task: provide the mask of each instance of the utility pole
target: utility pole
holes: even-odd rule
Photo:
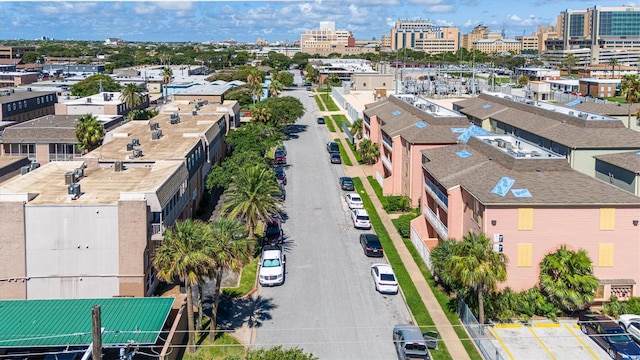
[[[92,360],[102,360],[102,341],[101,337],[102,333],[101,324],[101,310],[100,305],[96,305],[92,307],[92,335],[93,339],[92,344],[93,344],[92,355]]]

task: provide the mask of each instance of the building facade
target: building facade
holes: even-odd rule
[[[450,51],[453,52],[457,51],[459,47],[459,29],[454,27],[443,27],[434,25],[427,19],[406,19],[396,21],[394,28],[391,29],[390,38],[390,50],[395,51],[402,49],[410,49],[424,51],[430,53],[438,53]]]
[[[14,124],[44,116],[55,114],[55,105],[58,100],[57,92],[41,91],[14,91],[13,89],[10,91],[0,92],[0,125],[0,130]]]

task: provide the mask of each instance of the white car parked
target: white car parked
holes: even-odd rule
[[[371,229],[371,225],[369,216],[367,211],[363,209],[353,209],[351,212],[351,217],[355,228],[362,229]]]
[[[621,327],[627,332],[627,334],[637,341],[640,341],[640,315],[628,314],[624,314],[619,316],[618,322]]]
[[[345,196],[345,200],[350,210],[351,209],[363,209],[364,207],[362,199],[359,194],[355,193],[347,193]]]
[[[280,245],[265,245],[262,250],[261,261],[259,267],[259,281],[262,286],[270,286],[281,285],[284,283],[285,265],[286,258]]]
[[[376,290],[381,293],[396,294],[398,293],[398,284],[395,275],[391,266],[387,264],[373,264],[371,267],[371,274],[373,278],[375,285]]]

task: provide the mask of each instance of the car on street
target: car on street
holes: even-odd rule
[[[640,342],[640,315],[630,314],[623,314],[619,316],[618,323],[626,332],[627,334],[638,342]]]
[[[287,185],[287,179],[286,174],[283,168],[281,167],[276,167],[274,170],[277,182],[282,185]]]
[[[363,209],[353,209],[351,212],[351,217],[355,228],[362,229],[371,229],[371,225],[369,215],[367,211]]]
[[[280,219],[276,218],[277,217],[273,217],[266,221],[263,242],[263,244],[272,245],[281,244],[283,241],[283,232]]]
[[[287,155],[286,151],[279,149],[277,149],[274,153],[274,163],[277,164],[286,164],[287,160]]]
[[[611,356],[612,359],[623,360],[629,359],[640,360],[640,346],[629,337],[625,332],[625,330],[614,321],[607,317],[602,315],[591,313],[584,313],[579,316],[578,324],[582,332],[590,337]]]
[[[439,334],[435,331],[422,332],[419,327],[410,325],[395,325],[393,331],[393,340],[399,360],[416,359],[431,360],[429,349],[438,349],[438,344]]]
[[[338,153],[340,152],[339,148],[339,144],[336,142],[328,142],[327,145],[327,151],[330,153]]]
[[[309,91],[308,93],[308,97],[313,97],[314,96],[313,92]]]
[[[363,209],[364,205],[362,199],[359,194],[355,193],[347,193],[345,196],[345,200],[350,210],[351,209]]]
[[[339,183],[342,190],[349,191],[353,191],[355,190],[353,180],[351,177],[340,177],[339,179]]]
[[[278,193],[272,196],[279,200],[284,201],[286,200],[286,190],[284,186],[285,185],[279,184],[279,189],[280,189]]]
[[[364,254],[369,257],[383,257],[383,248],[381,244],[377,235],[369,233],[361,234],[359,238],[360,243],[363,249]]]
[[[398,284],[395,275],[391,266],[387,264],[378,263],[371,265],[371,273],[373,280],[375,284],[375,288],[379,293],[394,294],[398,294]]]
[[[330,153],[330,162],[333,164],[341,164],[341,158],[340,153],[337,153],[334,152]]]
[[[317,120],[317,124],[325,124],[325,119],[322,117],[318,117]]]
[[[277,245],[266,245],[262,248],[259,269],[259,283],[263,286],[269,286],[282,285],[284,282],[286,257],[281,246]]]
[[[276,148],[276,150],[278,150],[283,151],[285,156],[287,156],[287,149],[285,145],[281,145]]]

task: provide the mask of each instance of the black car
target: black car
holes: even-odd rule
[[[339,183],[342,190],[349,191],[353,191],[355,190],[353,180],[351,177],[340,177],[339,179]]]
[[[284,170],[282,167],[278,167],[274,169],[274,170],[277,182],[281,185],[286,185],[287,183],[287,178]]]
[[[623,328],[606,316],[590,313],[584,313],[579,316],[578,324],[582,332],[588,335],[614,359],[640,359],[640,346],[629,337],[625,332]]]
[[[285,201],[286,199],[286,190],[284,186],[285,185],[280,184],[279,186],[280,190],[277,194],[273,195],[276,199],[278,199],[282,201]]]
[[[339,153],[339,146],[337,142],[330,142],[328,143],[327,144],[327,151],[330,153]]]
[[[340,153],[335,152],[331,152],[333,153],[330,153],[330,160],[332,164],[341,164],[341,158]]]
[[[283,232],[281,227],[281,223],[279,219],[274,217],[270,219],[266,222],[266,226],[264,234],[263,245],[274,245],[281,244],[283,240]]]
[[[368,234],[360,234],[360,243],[363,249],[365,255],[371,257],[383,257],[383,249],[378,237],[374,234],[366,233]]]
[[[317,123],[320,124],[325,124],[325,119],[322,117],[318,117],[317,119]]]

